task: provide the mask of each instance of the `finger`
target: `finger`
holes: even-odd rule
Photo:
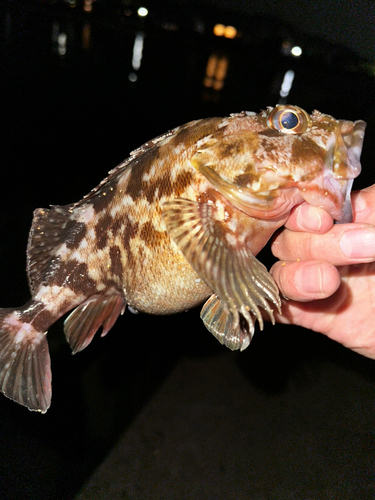
[[[301,302],[321,299],[329,297],[337,290],[340,285],[340,275],[336,267],[329,263],[324,261],[309,261],[305,262],[278,262],[274,264],[270,271],[278,286],[281,293],[287,298]]]
[[[352,224],[335,224],[326,234],[300,233],[288,230],[283,230],[276,236],[271,245],[271,250],[276,257],[281,260],[292,261],[299,260],[303,261],[310,260],[324,260],[329,262],[336,266],[371,262],[375,260],[375,227],[367,224]]]
[[[298,231],[318,233],[325,233],[333,226],[334,222],[331,216],[326,211],[321,208],[312,206],[305,202],[293,208],[285,226],[286,228],[294,231]]]
[[[354,218],[354,222],[361,223],[366,223],[375,225],[375,185],[370,187],[359,191],[353,192],[352,197],[353,212]]]

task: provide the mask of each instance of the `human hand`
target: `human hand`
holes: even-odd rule
[[[293,210],[283,230],[276,236],[272,244],[272,252],[280,261],[273,265],[271,272],[282,294],[291,300],[284,300],[282,307],[283,315],[276,314],[275,319],[279,322],[299,325],[324,334],[347,347],[365,356],[375,359],[375,185],[352,194],[354,219],[352,224],[334,224],[329,214],[321,209],[312,207],[304,203]]]

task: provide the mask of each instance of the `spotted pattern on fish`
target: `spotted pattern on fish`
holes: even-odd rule
[[[27,250],[27,270],[32,300],[19,309],[0,309],[0,389],[7,396],[32,410],[47,411],[51,398],[51,369],[46,334],[49,327],[65,313],[72,311],[64,325],[65,333],[74,353],[84,349],[99,329],[106,335],[128,304],[130,311],[141,311],[153,314],[171,314],[189,309],[207,300],[201,314],[204,325],[222,343],[231,349],[246,349],[253,335],[255,320],[263,327],[262,309],[274,320],[274,310],[281,312],[281,303],[276,285],[266,269],[255,257],[272,235],[286,220],[292,208],[303,200],[326,209],[335,219],[348,222],[351,216],[349,196],[353,178],[360,173],[360,157],[365,125],[363,121],[347,122],[315,111],[310,115],[297,106],[278,106],[259,113],[247,112],[233,114],[228,117],[197,120],[176,128],[146,143],[135,151],[78,203],[35,210]]]

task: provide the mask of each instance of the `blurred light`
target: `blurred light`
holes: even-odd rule
[[[203,85],[208,88],[212,88],[217,91],[223,89],[224,83],[226,77],[229,64],[228,58],[224,56],[220,57],[214,54],[209,57],[206,68],[206,72],[204,80]]]
[[[136,71],[140,69],[142,57],[144,41],[144,32],[140,32],[136,34],[136,35],[133,48],[132,65],[133,69]]]
[[[222,24],[216,24],[213,29],[213,31],[214,35],[219,36],[223,36],[225,31],[225,26]]]
[[[302,49],[300,46],[294,45],[288,40],[285,40],[282,44],[281,49],[281,53],[286,56],[300,57],[302,54]]]
[[[58,47],[58,51],[59,55],[65,55],[67,50],[66,48],[67,42],[67,35],[63,32],[59,34],[57,38]]]
[[[224,37],[231,39],[234,39],[237,35],[237,31],[235,27],[231,26],[226,26],[224,32]]]
[[[223,36],[226,38],[232,39],[236,37],[237,35],[237,31],[235,27],[231,26],[226,26],[222,24],[216,24],[213,29],[213,32],[215,36],[219,36],[219,37]]]
[[[286,56],[290,56],[291,55],[291,51],[292,45],[290,41],[286,40],[282,43],[281,49],[281,53]]]
[[[90,49],[91,43],[91,28],[90,24],[86,22],[83,26],[82,31],[82,47],[85,51],[86,50]]]
[[[133,83],[137,81],[138,77],[134,72],[131,72],[128,76],[129,81]]]
[[[301,47],[297,46],[293,46],[291,50],[291,54],[295,57],[300,57],[302,53],[302,51]]]
[[[140,17],[144,17],[148,15],[148,9],[144,7],[140,7],[137,12]]]
[[[285,73],[280,92],[280,96],[284,98],[288,96],[289,93],[292,86],[295,74],[294,70],[289,70]]]
[[[83,10],[86,12],[91,12],[92,10],[92,6],[93,0],[84,0]]]

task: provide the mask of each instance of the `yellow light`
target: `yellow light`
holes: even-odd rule
[[[228,59],[225,57],[220,57],[217,63],[215,75],[216,80],[223,82],[226,77],[228,66]]]
[[[224,30],[224,35],[226,38],[233,39],[237,36],[237,31],[235,27],[231,26],[226,26]]]
[[[225,31],[225,26],[222,24],[216,24],[213,29],[213,31],[214,35],[219,36],[223,36]]]
[[[84,3],[83,11],[84,10],[86,12],[91,12],[92,10],[92,4],[93,0],[85,0]]]
[[[221,90],[224,85],[224,81],[226,77],[229,63],[228,59],[225,56],[219,57],[215,54],[212,54],[209,58],[207,64],[205,77],[203,81],[203,85],[208,88],[212,88],[217,91]]]
[[[213,78],[214,76],[217,63],[217,56],[215,55],[211,55],[208,60],[206,70],[206,74],[209,78]]]

